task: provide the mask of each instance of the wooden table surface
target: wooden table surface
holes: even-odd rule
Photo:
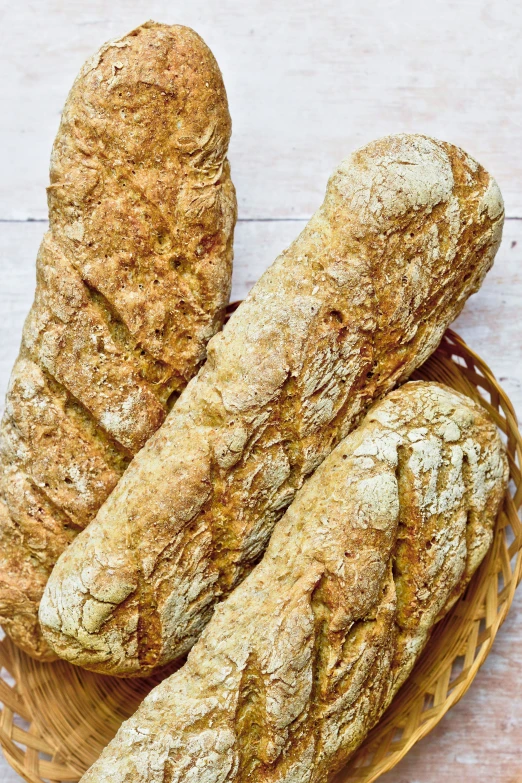
[[[19,345],[21,326],[33,296],[35,255],[46,225],[46,187],[49,155],[64,99],[82,62],[108,38],[120,35],[147,19],[192,25],[211,46],[223,71],[235,129],[230,154],[240,205],[235,247],[234,298],[243,297],[264,269],[295,236],[322,200],[328,175],[339,160],[356,147],[385,134],[402,131],[421,132],[459,144],[479,160],[497,179],[505,197],[507,219],[502,247],[481,291],[470,300],[455,327],[491,366],[522,416],[522,100],[522,5],[506,0],[430,0],[372,0],[189,0],[76,0],[60,1],[0,0],[0,64],[1,68],[0,177],[0,393],[2,399]],[[522,588],[488,659],[469,693],[423,741],[391,772],[381,778],[384,783],[520,783],[522,779]],[[21,781],[1,759],[0,783]]]

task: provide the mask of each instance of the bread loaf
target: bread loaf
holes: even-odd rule
[[[45,582],[60,553],[97,513],[133,456],[163,421],[170,406],[205,357],[206,343],[221,325],[230,289],[235,196],[226,156],[231,127],[226,96],[219,68],[205,43],[189,28],[148,23],[120,39],[108,43],[84,65],[68,97],[52,155],[48,194],[50,226],[38,254],[36,297],[24,328],[21,350],[11,378],[1,432],[0,571],[0,624],[26,652],[43,659],[52,656],[40,633],[37,612]]]
[[[115,675],[146,674],[189,650],[212,615],[213,604],[236,586],[260,558],[276,523],[305,479],[355,424],[367,406],[405,378],[435,349],[442,335],[491,266],[501,235],[504,208],[496,182],[474,161],[454,146],[420,136],[398,135],[369,144],[341,164],[331,177],[324,203],[294,243],[263,276],[220,334],[210,340],[207,363],[185,390],[167,420],[134,461],[96,519],[59,560],[47,587],[39,615],[48,641],[59,655],[77,664]]]
[[[219,606],[184,667],[155,688],[85,776],[81,783],[188,783],[196,780],[208,783],[325,783],[343,766],[379,718],[411,670],[438,619],[444,615],[461,594],[490,545],[494,523],[507,481],[507,463],[499,436],[485,412],[467,398],[440,385],[418,382],[403,386],[374,407],[358,429],[342,441],[308,481],[276,527],[265,556],[243,583]]]

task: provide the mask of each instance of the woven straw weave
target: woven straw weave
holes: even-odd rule
[[[465,594],[444,621],[438,625],[417,666],[383,718],[345,770],[337,778],[337,783],[370,783],[392,768],[418,740],[425,736],[466,692],[487,656],[499,628],[507,615],[516,587],[522,576],[522,525],[518,514],[522,505],[522,440],[512,405],[483,361],[453,332],[448,331],[437,351],[414,377],[443,382],[480,402],[489,412],[504,435],[508,451],[511,479],[503,507],[497,521],[492,547]],[[125,718],[130,716],[159,677],[146,680],[122,680],[87,672],[63,662],[40,664],[23,654],[6,638],[0,644],[0,700],[3,704],[0,716],[0,743],[8,761],[26,781],[31,783],[76,781],[94,761]]]

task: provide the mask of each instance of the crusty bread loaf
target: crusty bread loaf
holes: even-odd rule
[[[52,655],[41,637],[37,615],[42,589],[57,558],[74,536],[93,518],[133,456],[163,421],[170,406],[205,357],[206,343],[221,325],[230,289],[235,196],[226,157],[231,125],[222,77],[213,56],[200,37],[188,28],[147,23],[120,39],[107,44],[84,65],[68,97],[53,150],[48,193],[50,226],[38,254],[36,297],[24,329],[20,355],[13,370],[1,433],[2,482],[0,508],[0,624],[27,653],[46,659]]]
[[[275,524],[304,480],[352,428],[366,407],[406,377],[435,349],[444,331],[490,268],[501,237],[503,206],[496,182],[474,161],[454,146],[421,136],[398,135],[372,143],[343,162],[331,177],[324,203],[294,243],[263,276],[220,334],[210,341],[207,363],[186,389],[166,421],[135,460],[95,520],[60,559],[49,582],[39,614],[47,639],[58,654],[79,665],[117,675],[146,674],[190,649],[211,616],[214,603],[241,581],[261,556]]]
[[[341,442],[307,482],[276,527],[264,559],[216,611],[184,667],[155,688],[85,776],[81,783],[187,783],[198,780],[207,783],[325,783],[343,766],[379,718],[414,665],[434,626],[461,594],[491,543],[493,526],[507,482],[507,462],[499,436],[484,410],[462,395],[437,384],[415,382],[400,388],[374,407],[358,429]]]

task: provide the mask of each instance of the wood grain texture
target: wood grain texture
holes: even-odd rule
[[[222,70],[229,97],[234,130],[230,154],[242,218],[309,216],[321,201],[326,179],[333,167],[353,149],[387,133],[419,132],[457,144],[479,160],[496,178],[504,194],[508,215],[522,215],[522,106],[519,96],[522,62],[520,39],[522,4],[504,0],[436,0],[374,0],[370,5],[352,0],[246,0],[147,0],[48,0],[4,1],[0,37],[2,56],[2,181],[0,185],[0,217],[46,217],[45,192],[49,152],[66,94],[83,61],[108,37],[120,35],[148,18],[195,27],[212,49]]]
[[[45,218],[49,153],[64,99],[83,60],[110,36],[119,35],[148,18],[192,25],[210,45],[223,71],[233,118],[232,167],[240,204],[240,222],[236,231],[233,298],[242,298],[262,272],[300,231],[302,224],[322,200],[327,177],[337,162],[355,147],[386,133],[402,131],[427,133],[461,145],[492,172],[504,193],[507,213],[503,245],[482,290],[470,300],[455,327],[491,366],[522,416],[522,219],[522,186],[522,105],[520,101],[522,5],[505,0],[435,0],[429,4],[406,0],[377,0],[370,6],[352,1],[240,0],[148,0],[90,0],[25,0],[21,3],[3,2],[0,35],[0,98],[4,107],[0,132],[0,270],[0,404],[19,345],[21,326],[33,298],[36,252],[47,223],[24,221]],[[522,595],[521,591],[486,663],[468,694],[427,738],[418,744],[395,770],[382,778],[383,783],[476,783],[518,783],[522,778],[520,739],[522,732]],[[0,782],[14,783],[20,778],[0,759]]]

